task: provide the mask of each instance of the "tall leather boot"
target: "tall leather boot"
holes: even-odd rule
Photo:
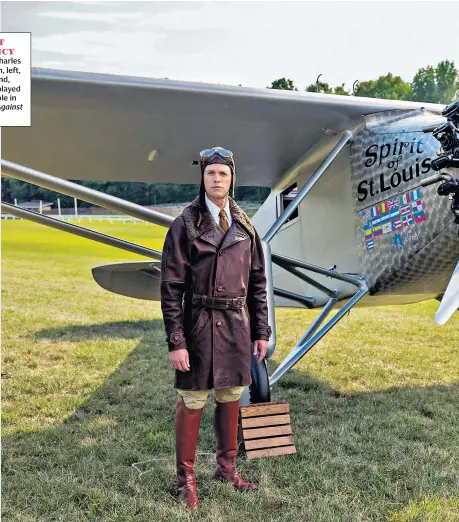
[[[216,458],[218,466],[214,476],[215,479],[225,482],[231,482],[238,491],[247,492],[257,491],[258,485],[254,483],[245,482],[236,469],[236,459],[238,447],[238,430],[239,400],[227,403],[215,402],[215,407],[213,419],[213,424],[217,447]]]
[[[179,397],[176,407],[176,455],[177,477],[177,498],[190,509],[197,509],[200,505],[197,493],[194,467],[196,456],[197,443],[203,408],[199,409],[191,409],[186,407],[182,397]]]

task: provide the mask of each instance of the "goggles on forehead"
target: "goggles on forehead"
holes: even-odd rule
[[[225,159],[233,159],[233,154],[231,150],[225,149],[221,147],[214,147],[209,149],[205,149],[200,152],[200,156],[201,160],[206,160],[210,158],[215,155],[218,155]]]

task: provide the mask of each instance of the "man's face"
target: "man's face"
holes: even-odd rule
[[[217,164],[212,164],[205,167],[203,176],[205,189],[206,192],[209,197],[220,198],[224,198],[229,192],[231,184],[231,168],[227,165],[220,164],[216,163]]]

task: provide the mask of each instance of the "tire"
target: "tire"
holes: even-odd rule
[[[270,393],[269,380],[266,362],[264,359],[261,363],[257,363],[255,356],[251,355],[251,375],[252,383],[244,388],[244,390],[240,400],[240,405],[243,406],[250,404],[265,402],[271,402]]]
[[[250,404],[269,402],[271,401],[268,371],[265,359],[258,363],[252,351],[251,374],[252,382],[249,389]]]
[[[266,402],[271,402],[269,380],[267,365],[265,359],[258,363],[252,349],[251,362],[251,373],[252,383],[245,388],[240,400],[240,406]],[[242,435],[242,430],[239,425],[238,434],[238,455],[241,456],[245,454],[245,450]],[[251,349],[254,348],[252,344]]]

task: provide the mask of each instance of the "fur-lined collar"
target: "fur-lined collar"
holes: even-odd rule
[[[199,195],[183,210],[182,214],[187,230],[187,234],[190,241],[192,241],[213,229],[217,226],[209,210],[201,205]],[[252,239],[255,239],[255,230],[247,215],[236,203],[229,195],[228,197],[230,210],[232,218],[240,224],[248,233]]]

